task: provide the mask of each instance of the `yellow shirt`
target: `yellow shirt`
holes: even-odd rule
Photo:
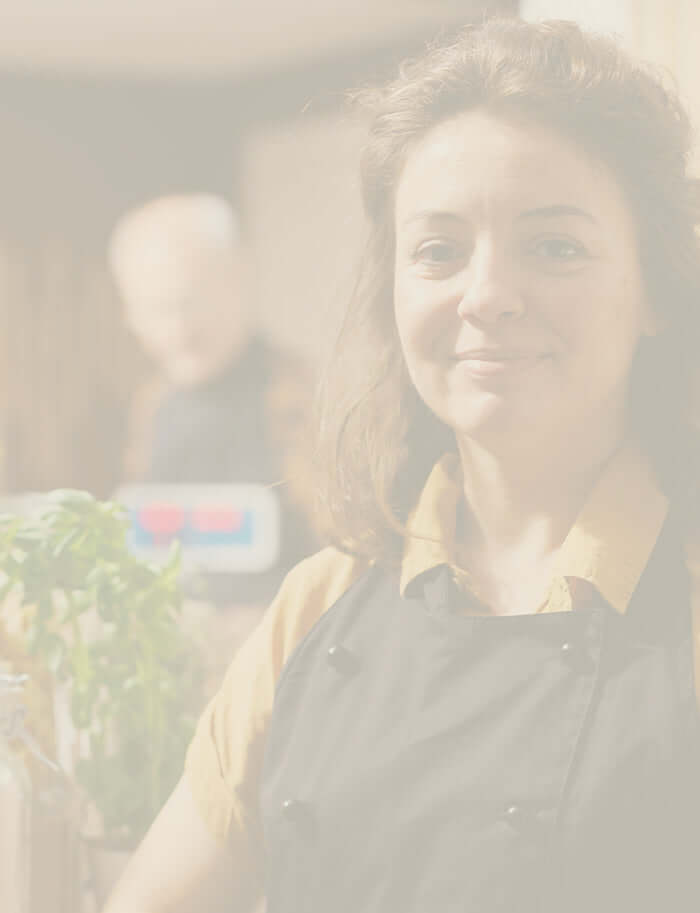
[[[282,669],[294,648],[324,613],[366,569],[366,563],[329,547],[294,567],[262,621],[236,655],[220,689],[203,714],[187,755],[186,778],[211,834],[230,845],[236,870],[246,874],[260,863],[256,855],[260,835],[257,808],[258,779],[263,756],[266,729],[272,710],[275,686]],[[625,612],[667,516],[668,502],[655,483],[648,463],[637,447],[629,443],[610,460],[561,547],[548,597],[541,611],[566,611],[572,608],[577,581],[588,581],[620,614]],[[408,525],[414,535],[408,538],[402,562],[400,582],[402,593],[415,577],[438,564],[450,563],[454,548],[458,508],[463,496],[456,457],[448,454],[433,468]],[[687,547],[687,562],[693,581],[693,619],[700,617],[700,545]],[[700,638],[695,637],[695,666],[700,669]]]

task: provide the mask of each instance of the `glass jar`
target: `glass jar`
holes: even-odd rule
[[[23,688],[27,676],[15,676],[0,668],[0,909],[5,913],[30,913],[32,790],[31,782],[27,768],[21,755],[16,749],[18,732],[23,728],[24,708],[22,700]]]
[[[24,689],[28,679],[27,675],[14,675],[9,664],[0,663],[0,913],[72,913],[79,908],[77,839],[80,804],[77,792],[58,765],[47,757],[25,723]]]

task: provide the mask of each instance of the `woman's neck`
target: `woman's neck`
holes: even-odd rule
[[[623,437],[620,433],[602,436],[594,440],[582,431],[536,446],[524,436],[504,454],[465,438],[458,441],[467,509],[459,537],[458,554],[459,562],[492,588],[498,588],[497,577],[512,581],[520,574],[547,577],[559,549],[585,502],[603,467],[620,445]]]

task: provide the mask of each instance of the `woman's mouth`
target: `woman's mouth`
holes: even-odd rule
[[[507,350],[473,350],[456,353],[453,357],[453,361],[457,362],[459,367],[475,377],[486,377],[504,374],[512,374],[521,373],[535,366],[550,357],[549,353],[535,353]]]

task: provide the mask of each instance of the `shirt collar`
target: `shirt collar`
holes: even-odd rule
[[[450,564],[456,533],[458,507],[463,496],[459,459],[456,453],[446,453],[434,466],[424,486],[416,506],[410,516],[407,525],[408,533],[405,544],[401,567],[400,589],[403,595],[408,586],[420,575],[441,564]]]
[[[585,580],[594,586],[603,598],[620,613],[625,612],[665,521],[669,502],[659,489],[647,459],[637,442],[630,441],[621,447],[607,463],[562,546],[556,565],[555,581],[563,582],[570,578]],[[400,587],[402,595],[418,576],[441,564],[451,564],[455,543],[458,507],[463,496],[458,454],[448,452],[434,465],[408,523],[408,531],[401,567]]]

